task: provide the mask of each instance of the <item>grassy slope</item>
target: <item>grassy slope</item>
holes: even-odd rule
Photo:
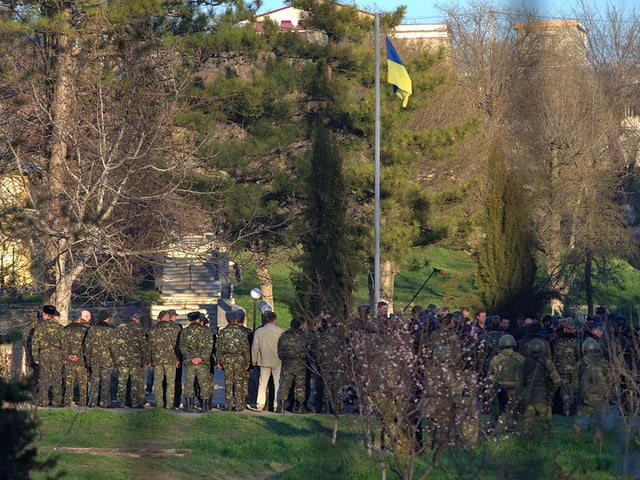
[[[356,416],[341,417],[337,445],[330,445],[332,417],[317,415],[286,415],[216,412],[206,415],[189,415],[152,409],[127,413],[95,409],[77,414],[73,409],[39,410],[42,436],[39,445],[41,457],[54,447],[88,447],[137,449],[146,448],[174,448],[192,450],[184,456],[130,456],[106,454],[51,453],[57,460],[57,471],[64,471],[64,479],[182,479],[209,478],[230,480],[237,479],[363,479],[380,478],[379,470],[373,458],[367,457],[358,434]],[[459,452],[444,459],[430,478],[440,479],[461,478],[517,478],[521,479],[568,478],[599,480],[623,478],[616,474],[616,456],[609,441],[605,442],[603,455],[586,438],[576,444],[569,439],[571,419],[556,418],[556,432],[552,442],[534,442],[517,439],[487,442],[478,447],[472,456]],[[419,464],[423,468],[428,459],[426,455],[420,457]],[[34,475],[35,479],[45,478],[44,473]],[[476,468],[478,475],[470,475]]]
[[[395,303],[396,311],[403,309],[435,267],[446,271],[446,276],[434,275],[429,281],[414,302],[425,306],[432,302],[438,305],[447,305],[457,308],[465,305],[478,306],[479,302],[473,291],[473,274],[475,266],[474,260],[467,253],[434,247],[414,249],[400,267],[400,271],[395,280]],[[295,310],[295,292],[290,280],[290,264],[285,261],[276,261],[270,269],[274,285],[275,309],[279,316],[279,324],[287,326]],[[236,302],[246,310],[250,321],[253,313],[253,304],[248,292],[258,285],[253,271],[245,271],[245,281],[236,290]],[[357,288],[354,293],[354,305],[364,304],[368,303],[367,279],[365,272],[358,276]]]
[[[441,269],[446,272],[445,276],[433,275],[413,302],[424,307],[430,303],[440,306],[446,305],[455,310],[467,305],[473,310],[484,307],[474,288],[474,276],[477,266],[474,259],[467,252],[431,246],[413,249],[399,268],[399,272],[395,279],[395,312],[403,310],[435,268]],[[616,312],[638,319],[640,315],[637,307],[640,303],[640,271],[625,262],[616,262],[616,282],[609,282],[605,285],[598,284],[596,278],[594,303],[608,305]],[[290,263],[283,260],[273,264],[271,271],[274,285],[275,309],[278,313],[280,325],[287,326],[295,311],[295,293],[290,280]],[[247,271],[245,277],[245,282],[236,289],[236,302],[246,309],[251,318],[254,306],[248,292],[258,285],[253,272]],[[368,303],[367,278],[364,272],[358,276],[354,297],[354,305],[364,304]],[[586,314],[586,307],[580,306],[579,310]],[[577,299],[578,303],[584,303],[583,299]]]

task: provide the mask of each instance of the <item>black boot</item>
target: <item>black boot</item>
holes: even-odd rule
[[[205,399],[202,403],[202,412],[205,413],[209,412],[210,408],[210,404],[211,400],[209,399]]]
[[[191,412],[193,409],[193,398],[190,397],[185,399],[185,411],[187,412]]]
[[[300,401],[295,401],[292,408],[292,412],[295,413],[301,413]]]

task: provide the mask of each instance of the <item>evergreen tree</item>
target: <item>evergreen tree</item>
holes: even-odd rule
[[[523,183],[506,161],[502,143],[496,139],[488,157],[487,188],[483,204],[484,208],[483,222],[484,238],[480,245],[477,256],[478,260],[477,282],[485,307],[489,310],[508,316],[524,314],[537,310],[534,282],[535,276],[534,246],[528,200]]]
[[[313,147],[308,169],[305,176],[307,191],[304,217],[307,230],[302,236],[303,253],[299,261],[300,271],[297,276],[296,286],[303,310],[310,314],[317,314],[323,311],[331,312],[344,319],[348,318],[351,312],[353,283],[355,272],[354,252],[348,233],[346,222],[347,195],[343,179],[341,155],[320,117],[316,118],[312,124],[313,134]]]

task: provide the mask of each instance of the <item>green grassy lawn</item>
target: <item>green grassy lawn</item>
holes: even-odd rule
[[[38,443],[40,459],[49,454],[58,462],[54,471],[35,473],[33,479],[42,479],[53,473],[62,473],[63,479],[224,479],[380,479],[380,470],[373,457],[367,457],[358,428],[357,416],[340,417],[337,444],[331,444],[333,417],[322,415],[286,415],[218,412],[207,414],[184,414],[154,409],[124,413],[120,411],[93,409],[80,412],[69,409],[39,409],[41,438]],[[546,479],[569,478],[590,480],[623,479],[618,473],[619,459],[613,443],[607,438],[602,453],[586,438],[577,443],[570,440],[571,419],[556,417],[555,422],[556,431],[552,441],[513,438],[483,442],[472,450],[456,451],[443,457],[429,478],[439,479],[476,478]],[[418,457],[418,471],[426,468],[432,452]],[[73,447],[103,449],[93,453],[77,453],[66,450]],[[397,478],[389,471],[389,478]]]
[[[446,276],[435,275],[429,280],[414,302],[424,306],[434,302],[437,306],[448,305],[455,309],[466,305],[479,307],[480,303],[473,289],[473,274],[475,266],[473,258],[467,252],[450,250],[434,247],[413,249],[399,268],[395,281],[395,311],[402,311],[435,267],[446,271]],[[284,260],[273,262],[271,269],[275,303],[275,310],[278,314],[278,324],[287,326],[294,315],[298,313],[295,308],[296,298],[294,287],[290,280],[291,264]],[[253,313],[253,302],[249,295],[250,289],[259,286],[253,270],[249,269],[245,272],[245,280],[235,291],[237,304],[245,309],[250,320]],[[366,272],[360,272],[354,294],[354,305],[368,304],[367,276]]]
[[[447,306],[454,310],[467,306],[474,310],[484,307],[473,284],[477,266],[473,257],[465,251],[430,246],[413,248],[399,266],[399,272],[395,278],[395,288],[394,305],[396,313],[403,310],[435,268],[443,270],[447,275],[433,275],[413,302],[424,307],[431,303],[441,306]],[[624,261],[612,261],[614,276],[603,283],[596,276],[594,286],[594,304],[609,306],[614,312],[624,314],[631,318],[639,319],[640,291],[640,271]],[[274,262],[271,268],[271,273],[274,287],[275,309],[278,314],[280,325],[288,326],[292,317],[297,314],[295,291],[290,279],[291,271],[291,263],[283,258]],[[236,288],[236,301],[251,317],[253,310],[253,302],[249,296],[249,291],[258,285],[254,272],[249,268],[245,273],[245,282]],[[366,272],[359,272],[354,293],[354,306],[368,303],[367,278]],[[567,304],[572,308],[577,302],[579,311],[586,314],[584,303],[584,291],[573,290]],[[570,310],[566,315],[573,315]]]

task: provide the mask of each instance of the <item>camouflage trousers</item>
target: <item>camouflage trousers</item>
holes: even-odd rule
[[[176,380],[176,365],[175,364],[166,364],[154,365],[154,382],[153,389],[155,396],[157,407],[162,408],[173,409],[174,407]],[[166,390],[164,389],[165,385],[162,384],[166,384]]]
[[[94,366],[91,371],[90,384],[89,407],[96,407],[99,398],[100,406],[105,407],[110,406],[111,402],[111,379],[113,368],[111,367],[106,367]]]
[[[305,398],[305,389],[306,367],[304,361],[294,361],[292,362],[283,362],[282,367],[280,395],[279,401],[281,405],[287,400],[291,387],[294,386],[294,401],[304,402]]]
[[[79,406],[87,406],[89,389],[89,375],[87,369],[82,361],[74,362],[70,361],[65,365],[64,372],[64,404],[67,406],[71,406],[74,399],[74,388],[77,383],[79,390]]]
[[[603,437],[603,433],[604,419],[606,414],[607,408],[606,404],[602,404],[594,405],[593,406],[582,404],[578,407],[577,415],[573,427],[572,437],[577,440],[582,434],[582,432],[592,427],[593,433],[593,441],[595,445],[601,442]]]
[[[515,388],[504,386],[495,386],[492,393],[490,421],[489,428],[495,432],[505,429],[509,430],[514,428],[515,421],[518,411],[518,404],[516,396]]]
[[[524,406],[523,418],[524,424],[524,434],[527,436],[532,436],[536,426],[536,420],[539,419],[539,422],[542,428],[543,433],[548,436],[552,436],[552,410],[551,405],[548,403],[531,403]]]
[[[48,406],[49,402],[49,389],[52,393],[52,405],[57,407],[62,405],[62,378],[63,370],[59,351],[54,351],[49,355],[45,354],[41,354],[37,387],[38,404],[42,406]]]
[[[221,365],[224,371],[225,391],[225,408],[230,411],[233,406],[235,398],[235,411],[242,411],[244,407],[248,392],[248,388],[249,372],[243,370],[243,362],[241,358],[237,361],[232,358],[227,360]]]
[[[117,399],[120,407],[125,407],[127,398],[127,389],[130,393],[131,403],[131,407],[140,407],[144,405],[146,401],[145,396],[145,367],[137,366],[118,366],[118,376]]]
[[[560,373],[561,382],[556,395],[556,404],[558,411],[564,416],[570,416],[574,403],[573,384],[573,377],[571,373]]]
[[[184,363],[185,375],[185,380],[183,388],[183,393],[186,400],[194,396],[194,382],[197,380],[200,390],[200,395],[203,400],[211,399],[214,390],[213,379],[209,364],[200,363],[198,366],[191,363]]]

